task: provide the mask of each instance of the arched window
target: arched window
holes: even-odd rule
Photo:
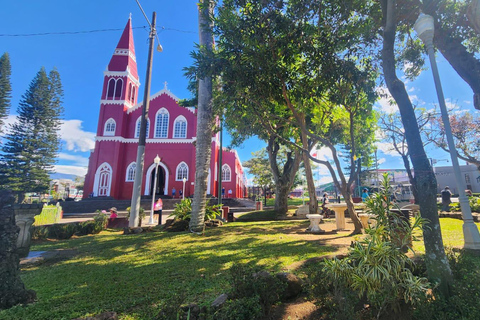
[[[115,88],[115,83],[117,82],[113,78],[108,81],[107,90],[106,100],[107,99],[113,99]]]
[[[114,136],[115,134],[116,123],[114,119],[112,118],[111,118],[106,121],[104,129],[104,136]]]
[[[118,100],[121,99],[123,86],[123,80],[121,79],[117,79],[116,83],[115,90],[114,100]]]
[[[175,120],[174,125],[174,134],[173,138],[186,138],[187,123],[186,119],[182,116],[180,116]]]
[[[168,111],[164,108],[162,108],[157,112],[155,124],[155,132],[154,137],[157,138],[167,138],[168,131],[169,115]]]
[[[135,98],[136,88],[134,85],[132,88],[131,103],[133,104],[135,102]]]
[[[136,164],[137,163],[133,162],[127,167],[126,173],[126,177],[125,181],[130,182],[134,181],[135,177],[136,169]]]
[[[131,103],[132,99],[133,87],[132,83],[129,83],[128,97],[128,101],[130,101]]]
[[[184,177],[185,178],[188,180],[188,167],[185,162],[181,162],[177,167],[176,174],[176,181],[182,181]]]
[[[231,171],[230,167],[226,164],[225,163],[222,167],[222,181],[227,181],[225,182],[231,181]]]
[[[95,174],[93,191],[95,196],[110,196],[111,183],[112,177],[112,167],[107,163],[105,162],[99,166]]]
[[[135,130],[135,138],[138,138],[140,135],[141,119],[141,115],[137,120]],[[150,123],[149,119],[147,119],[146,128],[146,138],[148,138],[149,134],[149,127]]]

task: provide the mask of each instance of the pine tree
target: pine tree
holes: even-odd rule
[[[0,58],[0,133],[3,133],[4,119],[8,116],[11,102],[11,82],[10,84],[11,68],[9,54],[5,52]]]
[[[1,157],[2,166],[0,173],[2,187],[10,189],[16,193],[18,202],[23,201],[25,192],[43,192],[49,189],[49,175],[53,170],[55,159],[60,147],[60,138],[58,134],[60,127],[63,110],[62,104],[63,92],[59,74],[57,70],[52,70],[48,76],[43,67],[32,81],[27,92],[23,95],[17,110],[18,115],[15,123],[10,126],[5,138],[5,142],[2,148],[3,153]]]

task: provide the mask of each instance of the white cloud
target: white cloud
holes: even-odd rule
[[[94,141],[95,133],[82,130],[82,120],[64,120],[61,126],[60,133],[61,138],[66,144],[66,149],[70,151],[80,151],[85,152],[90,150],[94,148],[95,143]]]
[[[375,90],[380,97],[380,98],[376,103],[376,104],[380,109],[382,111],[388,113],[393,113],[398,112],[398,108],[393,98],[390,94],[387,88],[383,87],[379,87]]]
[[[60,152],[56,158],[60,160],[73,161],[74,164],[80,166],[87,166],[88,164],[88,158],[72,154],[61,153]]]
[[[330,149],[326,147],[320,147],[319,149],[313,148],[311,152],[310,153],[312,156],[319,160],[326,161],[333,159],[332,153]]]
[[[378,159],[378,165],[380,165],[386,162],[386,158],[382,158]]]
[[[400,157],[400,155],[395,150],[392,143],[384,142],[376,142],[375,145],[376,145],[378,150],[382,151],[384,154],[396,157]]]
[[[56,173],[71,174],[78,176],[85,176],[85,175],[87,172],[87,168],[85,167],[76,166],[66,165],[56,165],[55,164],[54,169]]]
[[[322,176],[318,181],[319,184],[322,185],[328,183],[333,182],[333,180],[331,176],[330,175],[328,176]]]

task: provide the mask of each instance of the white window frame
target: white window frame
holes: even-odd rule
[[[104,128],[104,136],[115,136],[116,126],[116,122],[113,118],[109,118],[105,123]],[[111,130],[111,126],[113,125],[113,130]]]
[[[232,171],[229,165],[228,164],[224,164],[222,167],[222,181],[229,182],[231,182]],[[228,179],[226,179],[226,173],[228,169]],[[224,173],[225,170],[225,175]]]
[[[136,170],[136,162],[131,162],[133,163],[130,163],[128,167],[127,167],[125,179],[126,182],[133,182],[135,178]]]
[[[179,116],[175,119],[174,123],[173,134],[173,138],[186,138],[187,136],[187,131],[188,123],[185,117],[183,116]],[[182,134],[182,124],[184,127],[184,131],[182,136]],[[178,126],[178,131],[177,129]]]
[[[182,162],[177,165],[175,176],[176,181],[183,181],[183,177],[185,177],[187,180],[188,181],[189,172],[189,168],[187,164],[184,162]],[[179,177],[179,170],[184,167],[186,170],[184,171],[186,171],[184,176]]]
[[[137,119],[135,127],[135,132],[134,136],[135,138],[139,138],[140,134],[141,118],[141,116]],[[147,119],[146,128],[146,138],[148,138],[149,137],[150,121],[151,120]]]
[[[170,115],[167,109],[166,108],[162,108],[158,110],[155,116],[155,123],[154,138],[157,138],[164,139],[168,138],[168,129],[169,125]],[[159,123],[158,122],[158,116],[161,114],[163,114],[167,116],[167,121],[166,125],[165,136],[161,135],[162,136],[157,135],[157,133],[161,128]]]

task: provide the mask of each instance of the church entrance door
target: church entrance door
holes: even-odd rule
[[[165,169],[160,166],[158,166],[158,174],[155,193],[156,196],[162,195],[166,194],[164,193],[165,185]],[[153,193],[154,182],[155,176],[155,169],[153,169],[150,178],[150,195],[154,194]]]

